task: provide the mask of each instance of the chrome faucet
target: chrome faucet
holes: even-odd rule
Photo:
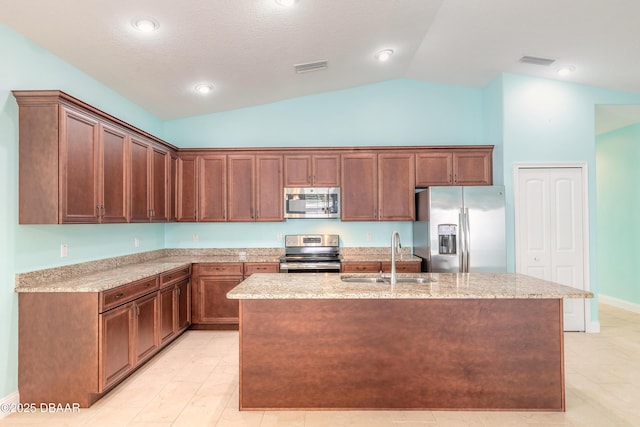
[[[395,285],[397,282],[396,259],[396,255],[401,255],[401,247],[400,236],[398,231],[393,231],[391,238],[391,270],[390,281],[391,285]]]

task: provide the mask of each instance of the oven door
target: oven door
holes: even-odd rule
[[[289,262],[285,261],[280,263],[280,273],[323,273],[327,272],[334,273],[341,273],[341,264],[338,262]]]

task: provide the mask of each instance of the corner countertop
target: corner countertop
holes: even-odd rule
[[[572,298],[593,298],[593,293],[520,274],[508,273],[398,273],[398,277],[424,277],[435,281],[423,283],[400,283],[393,285],[386,283],[349,283],[341,281],[341,276],[358,277],[371,277],[371,274],[312,273],[292,274],[277,274],[262,273],[252,275],[228,293],[227,297],[231,299],[487,299],[491,298],[506,299],[549,299]]]

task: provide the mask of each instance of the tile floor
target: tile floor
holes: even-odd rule
[[[168,347],[92,407],[73,414],[56,413],[12,414],[0,421],[0,426],[26,426],[30,425],[110,427],[119,426],[206,426],[307,427],[326,426],[373,427],[392,426],[405,427],[428,426],[545,426],[557,425],[587,427],[640,426],[640,315],[600,304],[601,334],[565,333],[566,413],[544,412],[364,411],[300,411],[238,412],[238,333],[231,331],[189,331]]]

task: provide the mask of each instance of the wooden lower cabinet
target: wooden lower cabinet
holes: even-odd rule
[[[160,344],[162,345],[170,341],[188,328],[191,322],[191,301],[190,294],[191,290],[190,281],[188,278],[172,284],[161,289],[159,293],[160,309],[160,321],[159,325],[160,331]]]
[[[238,301],[227,299],[226,294],[243,280],[243,263],[206,263],[194,264],[193,270],[192,305],[192,326],[197,329],[237,329],[239,322],[239,308]]]
[[[188,327],[190,319],[189,280],[190,266],[140,280],[102,292],[27,292],[19,294],[18,384],[22,403],[77,404],[87,408],[155,354],[165,345]],[[171,334],[166,329],[165,310],[171,310]]]
[[[341,267],[343,273],[378,273],[382,271],[383,273],[391,272],[391,261],[385,261],[380,262],[372,261],[364,261],[350,262],[343,262]],[[396,261],[396,269],[397,273],[419,273],[421,270],[421,265],[419,261]]]

